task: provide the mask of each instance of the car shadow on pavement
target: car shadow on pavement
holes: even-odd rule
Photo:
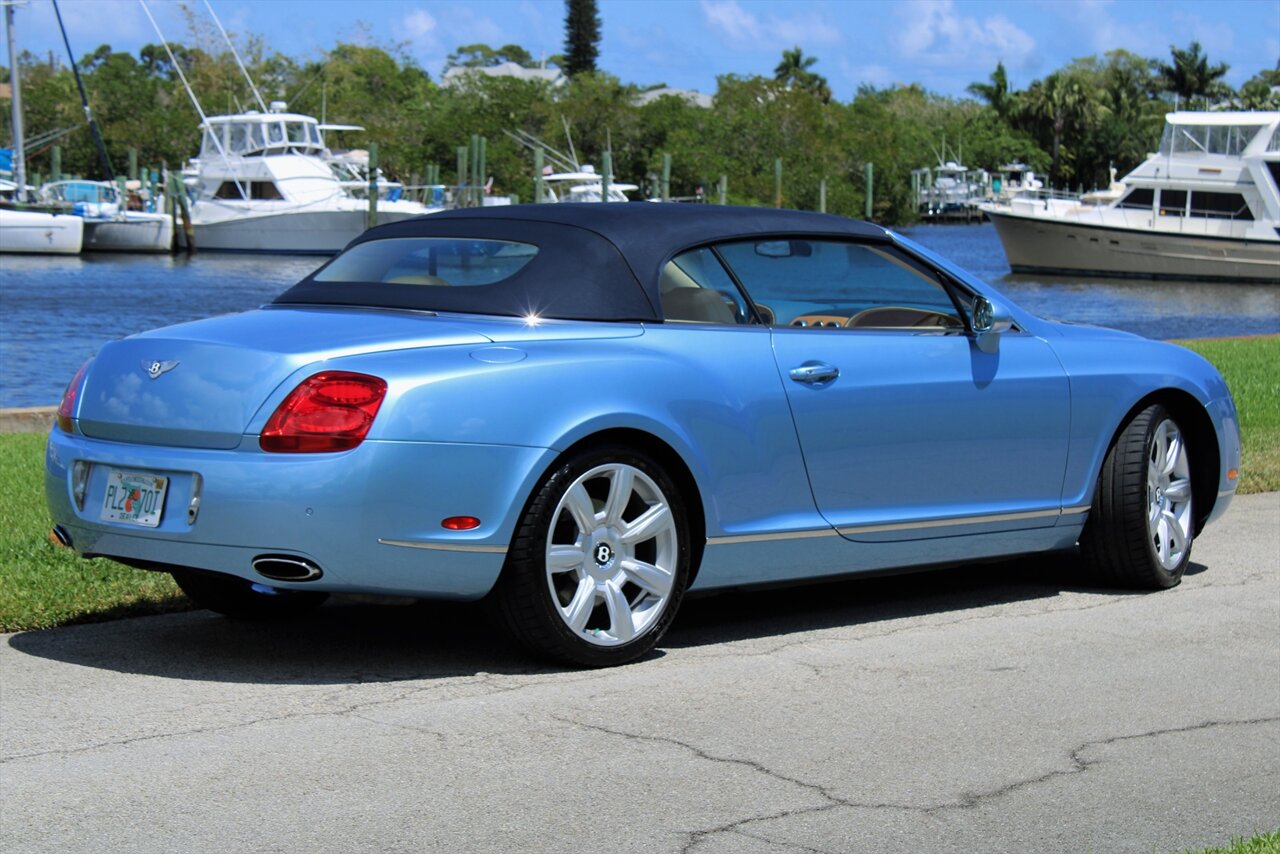
[[[534,660],[506,637],[479,603],[415,602],[397,605],[366,602],[358,597],[337,597],[314,613],[294,621],[266,623],[229,620],[205,610],[21,633],[9,637],[9,647],[28,655],[97,669],[186,680],[271,684],[337,684],[432,679],[489,674],[527,675],[560,673],[568,669]],[[886,577],[852,579],[781,588],[739,591],[686,599],[670,632],[647,662],[663,656],[663,651],[881,622],[924,615],[962,612],[988,606],[1055,597],[1065,592],[1091,590],[1071,557],[1051,555]],[[1188,574],[1204,570],[1193,563]]]

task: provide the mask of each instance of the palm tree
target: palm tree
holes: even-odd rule
[[[969,85],[967,91],[985,101],[991,106],[1002,120],[1006,118],[1012,105],[1012,100],[1005,68],[1001,60],[989,78],[991,82],[987,83],[976,82]]]
[[[825,103],[830,101],[832,94],[826,78],[809,69],[818,61],[816,57],[805,57],[801,48],[797,46],[792,49],[783,51],[781,62],[775,67],[775,79],[789,88],[795,88],[811,92]]]
[[[1095,92],[1081,75],[1058,71],[1049,75],[1041,81],[1034,82],[1024,94],[1023,106],[1029,116],[1035,123],[1047,123],[1052,134],[1050,180],[1052,186],[1056,186],[1060,175],[1062,158],[1062,141],[1069,133],[1073,133],[1096,118],[1099,110]]]
[[[1198,41],[1193,41],[1186,50],[1170,45],[1172,64],[1157,63],[1156,69],[1166,90],[1172,92],[1180,99],[1190,100],[1196,96],[1208,97],[1211,93],[1216,93],[1221,87],[1220,82],[1230,68],[1224,63],[1210,65]]]

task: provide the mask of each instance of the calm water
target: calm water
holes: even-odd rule
[[[266,302],[320,264],[325,259],[210,253],[193,257],[89,255],[69,258],[0,256],[0,407],[55,405],[72,373],[105,341],[155,327],[256,307]],[[1058,277],[1011,276],[993,226],[923,226],[903,232],[999,287],[1015,302],[1044,317],[1112,326],[1155,338],[1209,337],[1280,333],[1280,286],[1067,279]]]

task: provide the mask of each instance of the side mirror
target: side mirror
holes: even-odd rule
[[[1012,317],[1004,306],[980,295],[974,299],[971,322],[976,344],[984,352],[992,353],[998,349],[999,335],[1009,330],[1013,324]]]

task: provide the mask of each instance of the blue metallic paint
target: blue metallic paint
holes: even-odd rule
[[[646,432],[682,459],[698,486],[708,540],[696,590],[1064,548],[1076,542],[1109,441],[1133,407],[1154,392],[1173,389],[1204,406],[1217,434],[1221,464],[1215,517],[1224,511],[1234,487],[1224,473],[1240,463],[1235,408],[1217,371],[1186,349],[1105,330],[1065,326],[1036,318],[939,257],[894,236],[951,276],[1006,306],[1020,330],[1000,336],[997,353],[981,353],[969,336],[661,324],[582,322],[349,309],[279,307],[173,327],[105,345],[91,369],[70,435],[54,429],[46,457],[48,499],[55,522],[67,528],[78,551],[226,572],[257,580],[249,560],[265,551],[310,557],[326,571],[309,589],[391,592],[443,598],[484,596],[501,572],[503,553],[417,549],[404,544],[506,548],[527,499],[564,450],[607,430]],[[338,454],[272,455],[259,450],[256,436],[278,404],[303,378],[328,368],[371,373],[388,381],[388,395],[365,443]],[[99,521],[106,466],[158,471],[171,477],[167,511],[158,530]],[[815,358],[842,368],[836,381],[813,387],[791,381],[788,370]],[[176,370],[151,382],[138,369],[151,357],[214,365],[198,375]],[[75,459],[95,463],[84,511],[71,503],[70,470]],[[190,527],[180,511],[190,497],[194,472],[204,479],[200,514]],[[441,518],[472,514],[484,522],[473,532],[443,531]],[[903,525],[900,529],[838,533],[837,529]]]

